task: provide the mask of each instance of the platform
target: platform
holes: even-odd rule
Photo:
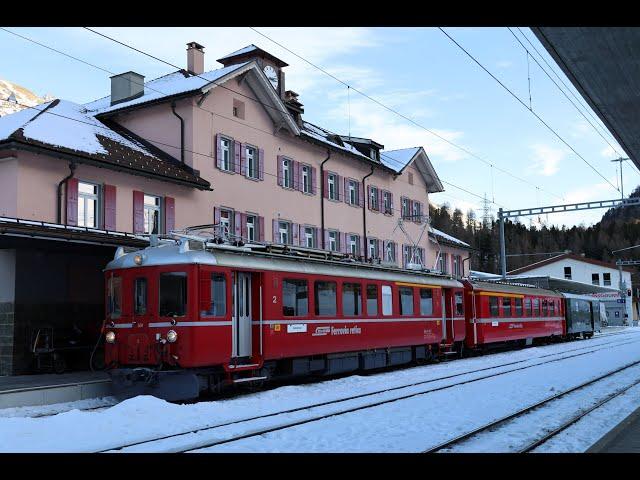
[[[76,373],[9,376],[0,377],[0,409],[13,407],[45,405],[102,397],[111,395],[111,381],[109,375],[105,372],[74,372]]]
[[[640,407],[625,418],[619,424],[606,434],[592,446],[587,451],[587,453],[640,453]]]

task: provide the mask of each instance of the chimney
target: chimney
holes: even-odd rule
[[[125,73],[117,75],[111,77],[111,105],[131,100],[140,97],[144,95],[144,76],[132,71],[130,71]]]
[[[204,73],[204,46],[201,45],[195,42],[191,42],[187,44],[187,70],[191,73],[197,75]]]

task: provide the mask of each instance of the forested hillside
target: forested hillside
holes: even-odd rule
[[[556,228],[555,226],[538,228],[519,222],[507,221],[505,233],[506,237],[507,253],[531,253],[571,251],[578,254],[583,253],[589,257],[606,261],[616,261],[610,251],[640,244],[640,207],[626,207],[607,210],[601,221],[590,227],[579,226]],[[499,274],[499,227],[495,218],[484,223],[471,211],[464,214],[458,209],[452,210],[445,204],[439,208],[430,205],[431,225],[470,244],[475,250],[472,254],[471,269]],[[549,257],[541,255],[534,256],[508,257],[507,269],[512,270]],[[640,248],[624,253],[624,259],[640,259]],[[632,192],[631,197],[640,197],[640,185]]]

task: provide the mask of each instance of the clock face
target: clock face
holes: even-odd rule
[[[272,84],[275,90],[276,89],[277,91],[278,85],[278,76],[276,71],[272,66],[268,65],[264,67],[264,72],[266,76]]]

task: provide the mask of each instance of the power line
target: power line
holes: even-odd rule
[[[261,32],[253,27],[248,27],[253,31],[289,52],[290,53],[300,59],[352,90],[387,110],[397,115],[434,136],[454,147],[483,162],[484,163],[495,168],[517,180],[535,187],[539,187],[531,182],[515,175],[508,171],[477,155],[466,148],[459,145],[449,140],[441,135],[419,123],[411,118],[386,105],[362,91],[350,85],[321,67],[308,60],[272,38]],[[546,190],[540,189],[551,195],[564,200],[562,196]]]
[[[621,155],[615,147],[611,144],[607,138],[603,136],[599,129],[589,120],[583,112],[571,99],[552,77],[548,73],[535,57],[531,55],[529,50],[527,48],[515,34],[511,28],[507,27],[510,32],[513,36],[527,53],[527,58],[531,57],[545,74],[574,107],[582,116],[602,139],[619,155]],[[530,98],[530,105],[531,103],[531,95],[529,92]]]
[[[529,109],[525,103],[511,90],[492,73],[481,63],[454,39],[441,27],[436,27],[446,36],[461,50],[500,85],[505,90],[527,110],[533,115],[551,132],[562,142],[569,148],[600,177],[606,181],[611,187],[619,191],[619,190],[590,163],[580,154],[561,136],[534,111]]]

